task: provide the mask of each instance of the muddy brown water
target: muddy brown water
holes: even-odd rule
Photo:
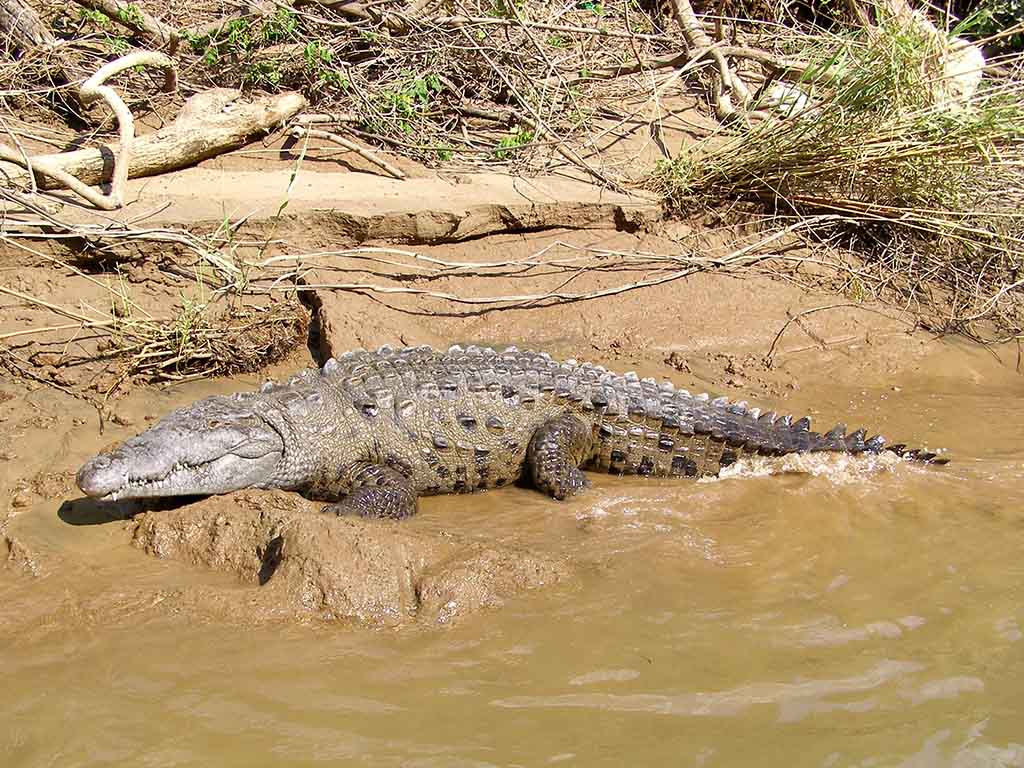
[[[693,765],[834,766],[1024,766],[1024,389],[1005,367],[992,374],[909,375],[869,386],[822,377],[795,396],[823,412],[952,449],[957,461],[943,470],[890,463],[811,462],[800,467],[749,468],[720,481],[691,484],[597,477],[591,494],[561,506],[521,487],[471,496],[430,498],[410,525],[424,531],[457,530],[575,559],[576,577],[441,626],[414,624],[385,628],[341,622],[246,622],[192,610],[176,598],[196,585],[217,583],[245,602],[252,586],[146,556],[128,545],[124,521],[71,527],[56,516],[58,501],[37,498],[10,521],[9,531],[33,549],[40,575],[0,568],[0,761],[4,766],[358,764],[389,766]],[[11,444],[38,465],[70,467],[104,443],[91,425],[28,431]],[[137,407],[165,409],[169,398],[153,395]],[[987,365],[979,352],[970,357],[975,372]],[[181,402],[203,392],[195,388],[176,396]]]

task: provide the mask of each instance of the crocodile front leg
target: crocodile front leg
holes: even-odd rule
[[[350,491],[337,502],[324,507],[321,511],[340,515],[353,515],[397,519],[410,518],[417,510],[417,493],[412,481],[400,472],[388,466],[366,462],[358,462],[347,469],[346,475],[350,482]]]
[[[565,414],[547,421],[534,432],[527,453],[526,462],[536,488],[559,500],[578,494],[591,484],[579,468],[590,451],[593,439],[590,429],[578,418],[571,414]]]

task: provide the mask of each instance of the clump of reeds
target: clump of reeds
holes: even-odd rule
[[[934,63],[937,54],[935,38],[898,24],[884,24],[872,33],[818,38],[803,55],[814,62],[797,84],[808,102],[784,118],[752,124],[727,135],[714,137],[693,153],[659,166],[651,181],[676,207],[691,209],[737,199],[753,200],[781,216],[810,217],[829,214],[819,234],[835,244],[837,236],[881,269],[878,276],[929,304],[931,319],[940,329],[972,332],[971,323],[991,317],[1013,334],[1020,330],[1020,287],[1016,275],[1024,266],[1024,81],[1013,76],[986,80],[970,99],[956,104],[945,98]]]

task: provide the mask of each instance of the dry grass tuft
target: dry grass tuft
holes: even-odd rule
[[[1024,83],[1019,70],[1007,77],[987,79],[968,104],[953,109],[935,97],[934,40],[900,26],[882,26],[882,34],[807,38],[804,57],[816,62],[798,84],[810,105],[783,121],[756,123],[707,140],[701,149],[659,167],[650,182],[677,208],[691,210],[747,199],[785,220],[830,214],[824,225],[811,231],[821,243],[865,259],[871,279],[884,298],[896,299],[922,312],[931,328],[982,337],[1019,334],[1024,326],[1024,283],[1017,278],[1024,266]]]
[[[124,374],[155,382],[188,380],[256,371],[285,357],[305,340],[308,327],[308,315],[297,301],[281,300],[265,306],[241,305],[223,306],[185,302],[175,316],[167,320],[118,318],[111,325],[102,350],[124,360]]]

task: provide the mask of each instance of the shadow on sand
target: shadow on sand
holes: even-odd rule
[[[184,496],[178,497],[143,499],[132,499],[120,501],[104,501],[88,497],[63,501],[57,512],[58,517],[66,524],[77,526],[101,525],[129,519],[142,512],[173,510],[189,504],[204,497],[198,496]]]

